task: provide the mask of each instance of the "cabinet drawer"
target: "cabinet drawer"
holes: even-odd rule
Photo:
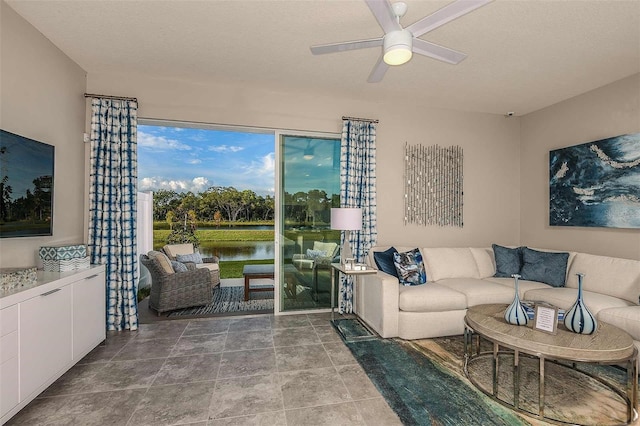
[[[10,358],[17,357],[18,353],[18,330],[4,336],[0,337],[0,364],[4,363],[10,359]]]
[[[13,305],[1,310],[0,311],[0,336],[4,336],[18,329],[18,305]]]
[[[0,417],[4,416],[9,411],[18,404],[19,400],[18,369],[18,358],[14,357],[6,362],[0,364]]]

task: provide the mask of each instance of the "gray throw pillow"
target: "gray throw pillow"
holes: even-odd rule
[[[397,252],[393,254],[394,258],[394,262],[400,283],[406,286],[425,284],[427,281],[424,265],[420,251],[417,248],[408,252],[402,253]]]
[[[493,244],[492,247],[493,248],[496,265],[496,272],[494,277],[510,277],[514,274],[520,274],[523,262],[522,259],[522,249],[525,247],[509,248]]]
[[[187,254],[179,255],[181,254],[176,255],[176,260],[181,263],[190,262],[197,264],[202,264],[203,262],[201,254],[198,252],[194,252],[196,253]]]
[[[523,280],[537,281],[548,284],[554,287],[565,287],[565,282],[569,253],[564,252],[558,253],[538,251],[524,247],[523,253],[523,264],[520,275]]]
[[[176,273],[181,272],[187,272],[188,270],[187,266],[185,264],[178,261],[171,261],[171,264],[173,268]]]

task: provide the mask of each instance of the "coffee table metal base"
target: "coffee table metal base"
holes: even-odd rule
[[[577,368],[575,362],[568,365],[558,361],[567,361],[566,359],[558,360],[538,354],[521,353],[518,349],[476,333],[469,325],[465,323],[464,341],[465,349],[464,371],[465,375],[475,387],[499,403],[523,413],[547,421],[558,424],[576,424],[572,421],[553,418],[545,415],[545,361],[553,362],[557,365],[576,371],[597,381],[617,394],[626,404],[627,408],[626,419],[628,424],[638,419],[637,393],[638,379],[637,363],[638,351],[635,349],[633,356],[625,360],[626,368],[626,393],[609,382],[588,372]],[[520,376],[520,360],[522,356],[538,359],[539,396],[537,413],[523,409],[519,406]],[[499,385],[498,381],[499,355],[509,355],[513,357],[513,403],[498,398]],[[491,356],[492,390],[488,391],[475,380],[469,372],[469,366],[478,361]],[[481,351],[480,346],[481,338],[491,342],[493,346],[491,351]],[[620,365],[619,361],[614,362],[597,362],[597,364]]]

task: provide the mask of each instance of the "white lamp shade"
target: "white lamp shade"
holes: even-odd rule
[[[340,230],[362,230],[362,208],[331,208],[331,229]]]

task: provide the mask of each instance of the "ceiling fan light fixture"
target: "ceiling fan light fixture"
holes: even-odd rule
[[[409,61],[412,57],[412,35],[410,31],[406,30],[400,30],[387,33],[384,38],[383,45],[383,50],[384,52],[383,59],[385,63],[392,66],[401,65]]]
[[[309,147],[303,151],[303,159],[306,160],[312,160],[314,157],[314,149]]]

